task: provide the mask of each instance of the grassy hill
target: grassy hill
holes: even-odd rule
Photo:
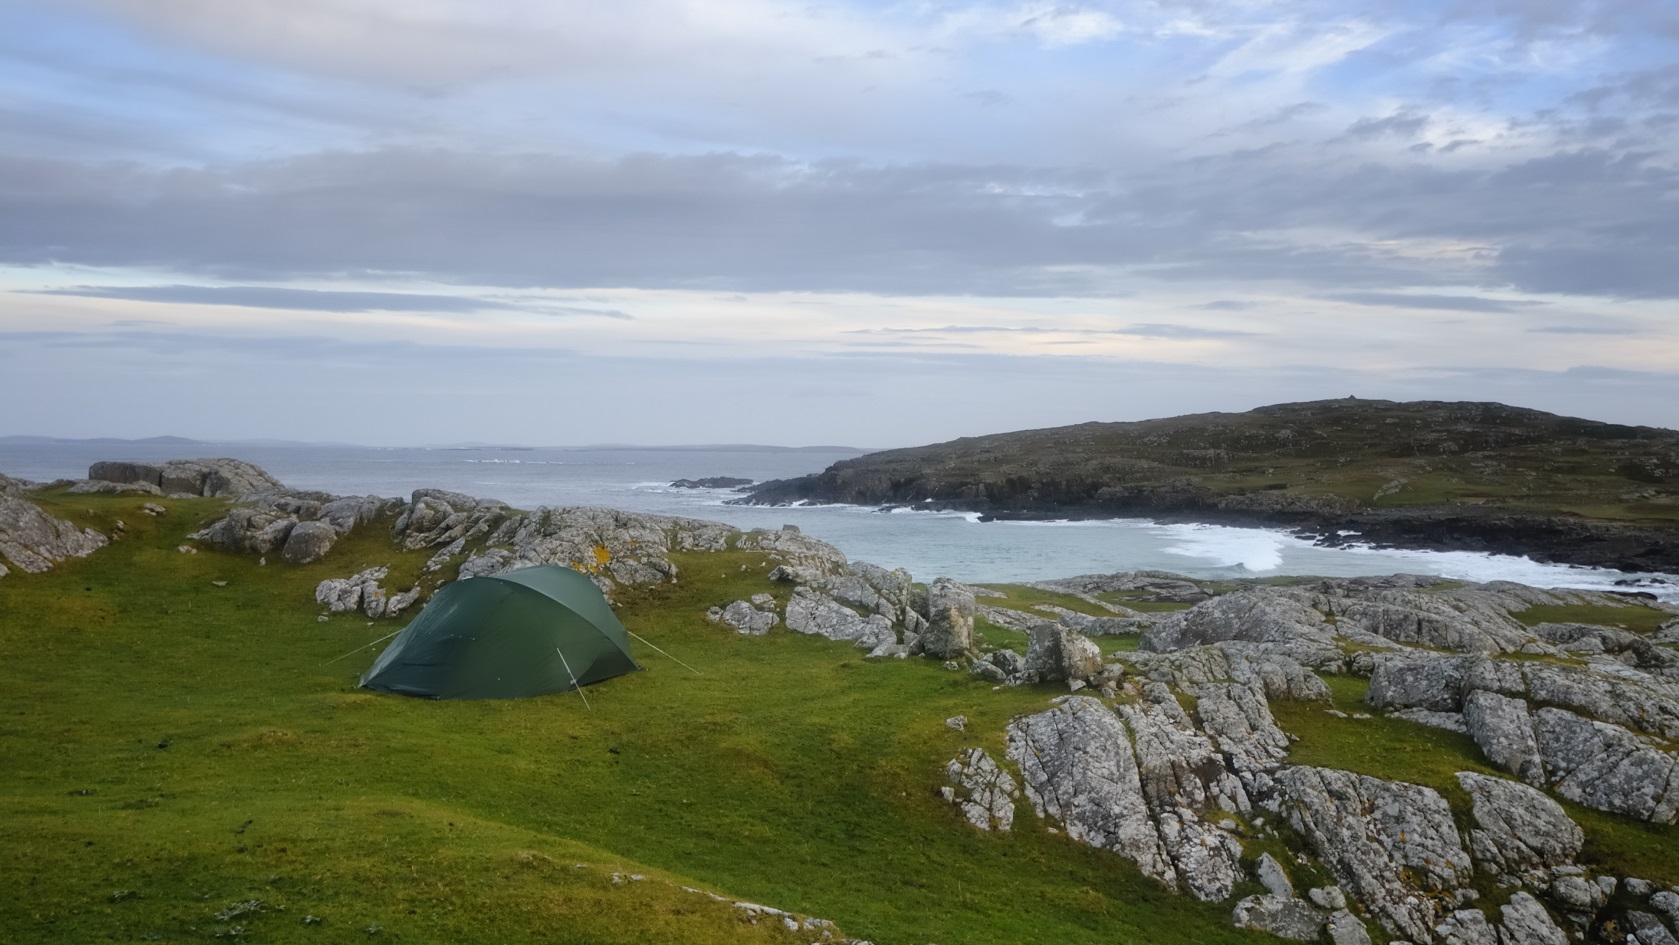
[[[226,509],[220,500],[166,500],[162,518],[139,514],[140,496],[36,496],[49,511],[110,533],[119,518],[127,531],[109,547],[40,575],[9,575],[0,585],[1,804],[0,941],[521,942],[809,942],[816,938],[679,887],[689,886],[836,921],[844,934],[890,943],[1144,942],[1182,936],[1209,943],[1264,940],[1229,928],[1228,907],[1169,894],[1122,859],[1028,825],[1004,836],[975,832],[936,794],[945,761],[969,744],[998,751],[1007,718],[1043,708],[1062,687],[1002,689],[922,660],[865,663],[856,648],[792,633],[745,639],[703,621],[706,607],[760,591],[787,592],[766,579],[763,555],[729,552],[680,558],[683,582],[634,591],[618,609],[627,626],[701,671],[696,675],[641,647],[642,671],[575,694],[499,702],[437,702],[368,693],[354,683],[379,646],[353,652],[401,626],[345,614],[318,621],[313,585],[379,563],[415,575],[426,553],[398,553],[378,525],[360,528],[314,566],[259,565],[255,557],[176,551],[186,534]],[[963,733],[943,725],[956,713],[974,720]]]
[[[961,509],[1002,517],[1145,516],[1300,527],[1325,535],[1352,529],[1370,540],[1424,548],[1504,551],[1584,564],[1624,565],[1628,570],[1665,570],[1679,567],[1679,431],[1595,422],[1491,403],[1395,402],[1348,399],[1125,423],[1094,423],[966,438],[934,445],[886,451],[836,463],[820,474],[759,485],[745,500],[769,505],[803,500]]]

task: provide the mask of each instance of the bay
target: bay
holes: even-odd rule
[[[1472,581],[1509,580],[1536,586],[1611,589],[1630,576],[1618,571],[1542,564],[1521,557],[1467,553],[1319,547],[1278,530],[1196,525],[1159,525],[1146,520],[979,523],[977,515],[951,512],[884,512],[849,506],[749,507],[724,504],[736,494],[728,490],[672,488],[672,480],[724,476],[762,480],[804,475],[860,453],[840,449],[708,448],[388,448],[254,444],[54,443],[0,444],[0,473],[41,481],[85,476],[91,462],[113,459],[153,461],[209,455],[232,455],[259,465],[294,489],[406,497],[416,488],[436,487],[499,499],[515,506],[600,506],[721,521],[745,529],[793,525],[858,559],[909,570],[920,581],[944,574],[971,582],[1023,582],[1083,574],[1155,569],[1201,578],[1311,575],[1343,577],[1400,573],[1427,574]],[[1679,576],[1643,574],[1670,582],[1639,587],[1679,603]]]

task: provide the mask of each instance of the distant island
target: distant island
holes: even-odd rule
[[[1292,528],[1327,545],[1353,541],[1430,550],[1464,550],[1528,555],[1539,560],[1640,571],[1679,571],[1679,431],[1592,421],[1494,403],[1346,399],[1264,406],[1244,413],[1211,413],[1135,422],[1092,423],[964,438],[932,445],[879,452],[835,463],[819,474],[757,484],[735,503],[767,505],[822,502],[978,512],[991,519],[1146,517],[1159,520]]]

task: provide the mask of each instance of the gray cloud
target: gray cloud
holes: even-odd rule
[[[454,313],[518,308],[503,302],[446,295],[360,291],[318,290],[263,286],[221,286],[166,285],[162,286],[82,286],[37,290],[32,294],[118,299],[159,303],[220,305],[274,309],[352,313],[387,311]]]
[[[1363,292],[1359,293],[1346,293],[1324,296],[1328,299],[1362,305],[1432,310],[1475,312],[1514,312],[1545,304],[1534,300],[1507,300],[1468,296],[1418,295],[1398,293]]]
[[[846,332],[856,334],[942,334],[965,333],[1003,334],[1039,334],[1101,336],[1121,336],[1187,339],[1202,339],[1251,337],[1256,333],[1236,330],[1199,328],[1191,326],[1155,323],[1148,323],[1108,329],[1053,328],[1032,326],[1018,327],[953,325],[934,328],[884,328],[854,329]]]

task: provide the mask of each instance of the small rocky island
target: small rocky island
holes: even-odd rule
[[[2,591],[119,551],[156,570],[173,560],[224,561],[247,581],[289,588],[293,572],[312,576],[274,609],[315,615],[292,626],[289,647],[306,631],[364,640],[424,603],[441,583],[537,564],[567,565],[589,575],[637,630],[685,628],[686,655],[725,677],[710,700],[759,684],[765,661],[801,640],[819,647],[776,665],[761,719],[751,703],[726,703],[767,731],[807,718],[820,679],[841,673],[845,685],[813,718],[828,727],[846,702],[878,687],[915,693],[893,723],[908,732],[867,815],[849,812],[850,842],[926,802],[941,811],[917,844],[955,836],[1076,844],[1101,858],[1090,868],[1149,884],[1230,926],[1299,941],[1527,945],[1676,942],[1679,901],[1679,608],[1645,594],[1584,592],[1414,577],[1204,582],[1161,571],[1088,575],[1028,585],[974,585],[946,575],[929,580],[855,560],[792,527],[744,532],[720,523],[595,508],[514,509],[495,500],[424,488],[403,499],[293,491],[249,464],[217,458],[163,464],[97,463],[85,480],[43,486],[0,477],[0,552],[14,569]],[[738,815],[650,768],[617,769],[622,748],[690,710],[668,678],[611,682],[611,740],[563,762],[622,782],[627,811],[660,797],[687,828],[719,845],[737,833]],[[718,747],[729,780],[756,785],[771,771],[869,771],[883,745],[851,742],[846,729],[872,724],[862,716],[773,755],[741,754],[735,719],[701,707],[666,766]],[[674,914],[786,930],[790,941],[859,941],[839,933],[867,914],[816,917],[709,892]],[[567,753],[593,722],[590,714],[555,717],[562,727],[523,760],[520,778],[549,777],[543,803],[565,810],[569,780],[539,772],[549,753]],[[603,871],[600,886],[631,896],[701,891],[677,881]],[[357,745],[414,721],[382,719],[359,701],[344,737]],[[325,726],[315,705],[350,705],[326,676],[302,708],[311,726]],[[805,881],[864,868],[835,843]],[[252,738],[298,753],[296,734],[218,735],[230,747]],[[891,871],[912,867],[871,862],[883,889],[917,895]],[[111,515],[71,521],[59,516],[98,496]],[[78,792],[54,785],[51,800],[74,823]],[[203,763],[226,777],[225,749],[211,742]],[[964,907],[945,903],[938,919],[959,933]],[[580,859],[549,882],[601,868]],[[1213,936],[1213,928],[1192,925],[1159,935]],[[186,643],[148,637],[154,655]],[[190,763],[185,742],[170,748],[172,764]],[[526,851],[494,863],[540,863]],[[665,854],[667,866],[711,861]],[[1019,880],[1038,858],[1011,865]]]
[[[1424,550],[1461,550],[1526,555],[1538,560],[1639,571],[1679,571],[1679,431],[1597,422],[1493,403],[1399,402],[1348,398],[1127,423],[1096,423],[965,438],[939,444],[878,452],[835,463],[820,474],[756,484],[740,502],[752,504],[841,503],[979,512],[988,517],[1038,519],[1126,517],[1290,528],[1328,544],[1353,540]]]

